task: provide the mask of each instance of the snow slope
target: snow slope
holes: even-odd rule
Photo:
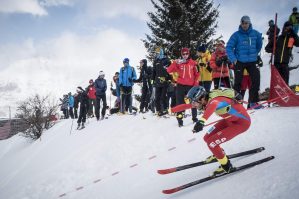
[[[164,176],[157,174],[156,170],[199,161],[211,155],[202,138],[204,133],[191,134],[192,127],[190,118],[185,119],[186,126],[178,129],[175,118],[168,119],[152,117],[149,113],[144,115],[146,119],[141,115],[112,116],[106,120],[98,122],[93,119],[89,119],[87,127],[80,131],[74,130],[75,122],[70,135],[72,120],[61,121],[51,129],[44,133],[41,139],[33,142],[19,136],[15,136],[8,140],[0,141],[0,199],[44,199],[61,198],[88,199],[92,198],[107,199],[142,199],[186,198],[195,199],[209,197],[227,199],[235,198],[242,199],[250,199],[254,198],[265,199],[275,198],[292,199],[299,196],[299,174],[297,170],[299,151],[298,152],[299,136],[296,122],[299,112],[299,108],[269,108],[257,111],[252,114],[252,127],[245,133],[222,145],[228,154],[263,146],[267,148],[264,152],[245,158],[234,159],[231,163],[238,165],[271,155],[275,155],[275,159],[271,161],[234,175],[203,184],[173,195],[163,195],[161,190],[186,183],[208,175],[219,165],[213,164],[187,170]],[[219,119],[214,115],[208,122]]]

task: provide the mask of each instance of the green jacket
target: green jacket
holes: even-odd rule
[[[294,25],[298,25],[299,23],[299,14],[297,11],[296,13],[292,13],[289,18],[289,22],[290,22]]]

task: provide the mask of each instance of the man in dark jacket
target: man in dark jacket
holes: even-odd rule
[[[164,53],[164,51],[162,48],[158,48],[156,51],[157,54],[155,59],[153,63],[153,67],[152,80],[154,81],[155,89],[155,101],[156,109],[159,117],[168,113],[167,108],[167,101],[166,103],[167,98],[166,96],[168,84],[171,78],[166,69],[171,63]]]
[[[285,22],[281,35],[277,38],[275,53],[274,58],[274,64],[281,76],[288,85],[289,81],[289,70],[288,65],[292,54],[292,50],[293,46],[295,46],[299,47],[299,40],[298,35],[294,32],[292,28],[292,24],[289,22]]]
[[[100,103],[102,100],[103,104],[103,107],[101,113],[101,120],[104,119],[106,111],[107,102],[106,101],[106,96],[107,84],[105,78],[104,80],[105,75],[103,71],[100,71],[99,76],[95,81],[96,97],[96,108],[95,112],[97,120],[99,121],[100,117],[99,115],[100,109]]]
[[[276,25],[275,25],[273,20],[271,20],[267,23],[269,24],[269,28],[266,34],[268,35],[268,43],[265,47],[266,52],[271,53],[272,53],[272,47],[270,46],[273,46],[275,31],[275,27],[276,29],[276,39],[279,34],[280,30]]]
[[[140,75],[138,79],[133,81],[137,83],[142,82],[142,90],[140,108],[140,112],[142,113],[146,112],[148,109],[148,103],[149,103],[148,99],[148,95],[150,91],[152,86],[151,83],[151,74],[149,70],[148,71],[147,61],[146,59],[142,59],[140,62]],[[144,110],[145,108],[145,111]]]
[[[82,124],[81,129],[85,128],[84,124],[86,121],[86,116],[88,108],[88,97],[86,91],[82,89],[83,88],[79,86],[78,88],[77,86],[78,100],[78,101],[80,105],[79,113],[79,117],[77,121],[78,125],[77,129],[81,128],[80,127],[81,122]]]

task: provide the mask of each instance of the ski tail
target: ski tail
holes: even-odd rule
[[[183,190],[196,185],[212,180],[220,177],[234,173],[240,171],[250,168],[255,166],[269,161],[275,158],[273,157],[275,156],[271,156],[264,158],[241,166],[237,167],[236,167],[229,173],[225,173],[221,175],[213,176],[209,176],[205,178],[200,179],[174,188],[170,189],[163,190],[162,193],[167,194],[172,194]]]

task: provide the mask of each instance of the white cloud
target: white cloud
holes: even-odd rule
[[[0,12],[5,13],[27,13],[38,16],[42,16],[47,15],[47,11],[41,6],[39,4],[37,0],[0,0]]]
[[[152,3],[148,0],[130,0],[122,1],[100,0],[86,0],[85,3],[87,15],[88,15],[93,18],[105,17],[106,18],[112,18],[124,15],[130,16],[136,18],[140,20],[145,20],[149,17],[147,17],[147,12],[153,9]]]
[[[56,6],[62,6],[60,5],[67,6],[71,6],[73,5],[75,0],[40,0],[40,4],[43,6],[47,7]]]
[[[74,92],[77,86],[87,87],[89,79],[93,78],[97,78],[100,70],[104,70],[108,84],[110,84],[113,74],[123,66],[122,61],[125,57],[131,58],[130,64],[135,67],[139,62],[139,60],[144,58],[146,52],[142,42],[138,39],[131,37],[125,33],[115,29],[106,29],[106,30],[87,36],[78,36],[77,34],[66,32],[56,38],[38,43],[30,39],[21,44],[10,45],[9,48],[0,48],[0,54],[6,51],[7,56],[0,57],[0,62],[7,62],[7,67],[2,70],[0,74],[0,84],[4,85],[13,82],[17,84],[20,91],[13,96],[10,95],[7,99],[1,97],[1,107],[10,104],[14,101],[25,99],[29,95],[35,93],[39,93],[44,95],[50,93],[56,97],[60,97],[61,95],[70,91]]]

